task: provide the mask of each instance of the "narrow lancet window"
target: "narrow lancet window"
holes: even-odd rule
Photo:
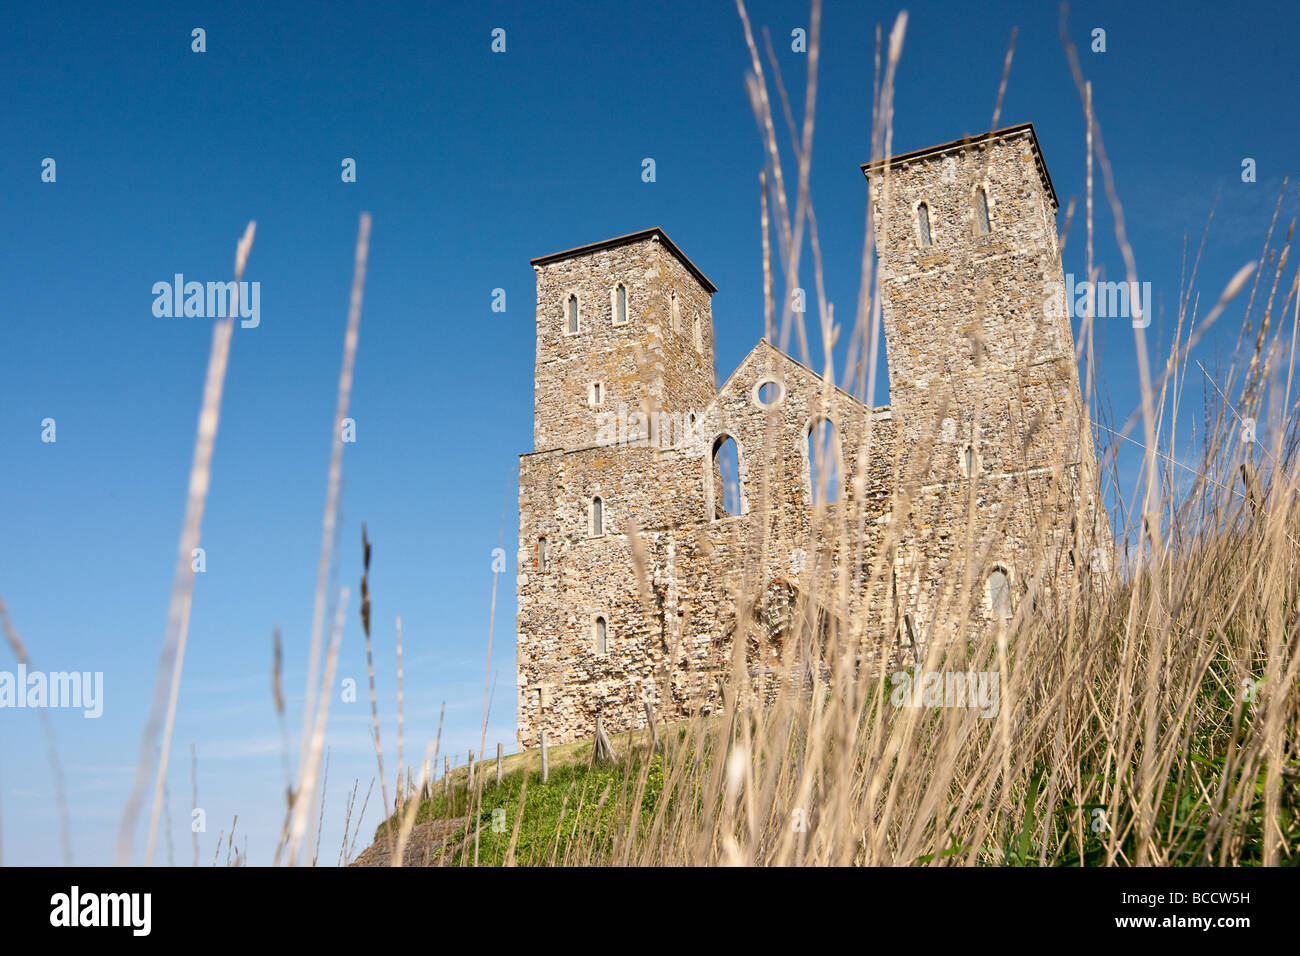
[[[984,187],[977,188],[976,198],[979,234],[990,234],[991,228],[987,196]]]
[[[1009,619],[1012,615],[1010,580],[1006,570],[1000,567],[993,570],[989,578],[989,595],[994,618],[999,621]]]
[[[626,324],[628,320],[627,313],[627,291],[626,286],[621,283],[616,287],[615,301],[614,324],[619,325]]]

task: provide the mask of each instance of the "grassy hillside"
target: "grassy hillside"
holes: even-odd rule
[[[864,806],[842,807],[843,799],[861,801],[874,791],[881,803],[866,819],[889,820],[889,801],[914,785],[914,769],[933,782],[942,766],[911,767],[898,759],[872,779],[862,776],[867,754],[845,753],[836,734],[784,722],[781,752],[755,753],[755,743],[774,740],[773,709],[734,710],[725,718],[676,724],[654,752],[644,731],[613,737],[616,761],[593,764],[591,741],[552,748],[549,781],[542,783],[537,751],[508,757],[503,783],[496,784],[494,760],[476,766],[474,789],[468,787],[465,767],[453,772],[447,797],[441,786],[410,815],[399,812],[378,827],[374,844],[356,864],[389,865],[396,836],[407,827],[405,865],[610,865],[665,862],[800,862],[842,841],[842,813],[863,814]],[[1134,864],[1146,853],[1169,865],[1260,865],[1266,858],[1265,822],[1272,812],[1282,865],[1300,865],[1300,760],[1286,756],[1274,785],[1267,765],[1243,760],[1259,735],[1266,712],[1232,691],[1231,661],[1210,659],[1198,690],[1181,708],[1197,717],[1184,728],[1180,750],[1161,754],[1167,768],[1156,786],[1146,822],[1107,795],[1123,791],[1145,758],[1138,752],[1127,766],[1118,765],[1103,722],[1087,721],[1077,742],[1079,763],[1067,770],[1030,747],[1014,765],[1012,799],[999,808],[970,798],[969,784],[955,774],[942,792],[932,790],[926,840],[891,850],[893,864],[1066,865]],[[857,734],[871,736],[887,725],[885,740],[913,734],[914,763],[926,759],[924,739],[949,761],[961,751],[955,738],[962,732],[944,710],[898,706],[898,685],[891,679],[872,684]],[[870,833],[855,833],[843,858],[826,862],[867,863]],[[833,693],[795,704],[804,716],[835,708]],[[979,780],[979,761],[963,769],[967,780]],[[997,745],[992,725],[981,746]],[[1001,815],[1000,826],[987,827],[992,810]]]
[[[496,784],[496,759],[475,764],[475,790],[468,789],[469,767],[456,768],[447,778],[445,795],[442,779],[433,783],[432,798],[420,801],[411,821],[404,821],[404,807],[377,827],[373,845],[357,859],[356,865],[386,865],[391,861],[390,838],[399,833],[404,823],[411,828],[412,840],[406,851],[406,865],[502,865],[508,861],[524,865],[567,863],[569,842],[576,831],[587,837],[607,838],[615,804],[608,798],[633,784],[649,753],[649,735],[640,731],[609,736],[617,759],[611,763],[592,763],[593,742],[583,741],[548,748],[548,780],[543,783],[538,750],[503,757],[503,782]],[[646,811],[654,810],[660,790],[653,782],[642,795]],[[662,781],[662,759],[655,753],[647,769],[651,781]]]

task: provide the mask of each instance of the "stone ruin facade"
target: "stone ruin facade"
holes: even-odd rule
[[[717,708],[726,677],[742,668],[750,686],[771,695],[794,652],[806,678],[826,667],[825,642],[832,632],[860,663],[887,664],[914,657],[927,645],[1006,625],[1022,602],[1051,599],[1080,574],[1109,569],[1113,539],[1097,490],[1097,460],[1079,382],[1056,235],[1057,199],[1031,123],[863,165],[869,186],[891,404],[873,409],[763,339],[719,389],[714,375],[713,283],[657,228],[533,259],[537,282],[534,450],[520,459],[517,643],[517,733],[524,748],[591,736],[598,715],[609,733],[644,726],[648,706],[666,720]]]

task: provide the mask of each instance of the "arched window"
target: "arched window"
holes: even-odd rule
[[[676,333],[680,331],[680,310],[679,301],[675,291],[670,293],[670,305],[671,325],[672,331]]]
[[[920,242],[923,248],[930,247],[932,243],[929,211],[926,203],[922,202],[918,207],[917,211]]]
[[[989,575],[988,583],[990,603],[994,619],[998,621],[1009,619],[1012,615],[1010,578],[1006,569],[1001,567],[995,567]]]
[[[963,452],[963,460],[964,472],[967,477],[974,477],[978,472],[978,459],[975,451],[973,445],[967,445]]]
[[[625,325],[628,321],[628,311],[627,288],[621,281],[615,288],[613,299],[613,325]]]
[[[839,441],[834,424],[828,418],[820,418],[811,423],[805,436],[809,499],[814,507],[840,499],[840,470],[841,462]]]
[[[991,227],[987,195],[984,187],[979,187],[976,192],[976,205],[978,228],[980,234],[987,234],[991,232]]]
[[[577,334],[579,330],[579,315],[578,298],[576,294],[569,294],[566,305],[568,321],[568,334]]]
[[[546,535],[538,538],[537,551],[537,566],[539,571],[547,571],[548,554],[547,550],[548,542]]]
[[[694,346],[697,352],[703,354],[703,340],[702,321],[700,316],[697,313],[694,319],[694,330],[693,334]]]
[[[599,382],[595,382],[590,385],[589,400],[589,404],[593,407],[599,406],[602,402],[604,397],[603,390],[603,383]]]
[[[600,536],[604,534],[604,503],[601,497],[597,496],[592,499],[591,506],[591,528],[593,536]]]
[[[608,648],[608,631],[606,619],[602,616],[597,616],[593,623],[593,640],[595,653],[601,655],[607,654]]]
[[[712,449],[711,478],[711,519],[715,520],[742,514],[742,503],[739,473],[739,453],[735,440],[723,434],[715,440]]]

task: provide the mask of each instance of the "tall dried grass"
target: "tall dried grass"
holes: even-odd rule
[[[1133,329],[1142,400],[1119,428],[1095,427],[1113,439],[1093,483],[1107,475],[1124,560],[1116,575],[1094,574],[1080,561],[1063,588],[1030,590],[1005,628],[951,628],[968,639],[927,642],[917,663],[926,672],[991,670],[1000,676],[1000,710],[989,720],[966,708],[898,706],[888,669],[859,667],[862,633],[852,625],[828,630],[812,657],[851,665],[808,671],[792,640],[783,648],[781,694],[763,706],[749,692],[742,641],[737,639],[721,715],[671,726],[660,747],[631,741],[622,774],[570,782],[551,841],[517,854],[532,778],[521,780],[504,858],[507,863],[621,865],[1045,865],[1296,864],[1300,824],[1297,771],[1300,766],[1300,521],[1294,477],[1300,436],[1291,395],[1300,321],[1300,276],[1286,275],[1291,229],[1278,250],[1271,226],[1257,262],[1242,267],[1203,316],[1195,287],[1199,254],[1180,294],[1173,345],[1162,367],[1152,367],[1144,328]],[[769,42],[769,81],[743,0],[736,2],[752,64],[747,86],[768,160],[760,178],[766,332],[776,332],[768,233],[770,217],[787,287],[796,286],[805,224],[814,257],[825,382],[836,381],[831,346],[842,334],[824,292],[815,217],[808,185],[821,16],[819,1],[812,4],[803,135],[799,135]],[[1252,288],[1232,364],[1208,388],[1198,436],[1179,454],[1190,350],[1232,309],[1253,274],[1256,287],[1270,269],[1262,316]],[[1088,155],[1085,227],[1088,278],[1095,279],[1092,176],[1096,154],[1129,281],[1137,281],[1136,265],[1091,95],[1063,26],[1062,37],[1083,105]],[[860,293],[842,380],[864,400],[874,393],[882,308],[873,277],[874,232],[868,211]],[[891,154],[894,78],[907,28],[904,13],[884,41],[878,30],[872,158]],[[865,515],[852,501],[819,513],[817,532],[850,568],[864,566]],[[849,589],[874,583],[821,574],[800,597],[805,616],[820,606],[843,620],[850,614]],[[1094,316],[1086,315],[1078,337],[1087,424],[1104,416],[1095,399]],[[486,774],[479,774],[462,843],[450,859],[477,862]],[[768,86],[780,101],[798,171],[792,212]],[[749,550],[754,567],[734,597],[741,614],[755,606],[768,544],[760,535]],[[1116,458],[1121,441],[1137,444],[1144,453],[1133,489],[1121,488]],[[779,327],[782,345],[793,335],[807,364],[808,334],[787,296]],[[967,569],[981,567],[992,541],[972,534],[964,544]],[[771,481],[751,462],[759,512],[769,504]],[[1013,32],[993,115],[996,127],[1014,55]],[[1258,443],[1241,440],[1246,417],[1260,422]],[[894,542],[905,533],[892,517],[883,537]],[[830,463],[819,459],[815,467],[824,486]],[[868,439],[861,454],[884,453]],[[904,474],[899,497],[917,477]],[[1052,561],[1045,548],[1030,564]]]
[[[749,691],[742,639],[736,641],[721,712],[629,740],[619,775],[573,779],[563,794],[554,833],[544,847],[520,848],[531,778],[521,778],[503,857],[506,863],[680,865],[1266,864],[1295,862],[1300,815],[1296,786],[1299,729],[1300,520],[1293,476],[1300,437],[1291,396],[1300,314],[1300,277],[1285,278],[1292,229],[1276,250],[1271,225],[1258,261],[1241,268],[1202,319],[1195,287],[1199,252],[1179,301],[1174,343],[1162,369],[1152,369],[1143,328],[1134,329],[1141,403],[1117,430],[1106,462],[1125,560],[1117,578],[1074,569],[1068,586],[1020,603],[1006,628],[952,628],[970,639],[926,642],[917,663],[925,672],[994,670],[1000,677],[1000,710],[991,721],[966,708],[897,706],[887,670],[856,666],[865,635],[855,622],[813,636],[812,657],[841,665],[810,669],[795,640],[784,645],[777,698],[760,706]],[[797,286],[806,229],[813,256],[827,402],[838,372],[831,357],[842,332],[825,289],[816,219],[809,186],[821,31],[820,1],[812,2],[804,122],[798,129],[768,37],[769,81],[743,0],[736,3],[752,64],[747,84],[767,159],[760,177],[765,332],[785,346],[793,334],[804,363],[811,365],[808,331],[788,296],[777,324],[770,232],[787,287]],[[298,774],[280,850],[289,864],[318,853],[307,834],[347,593],[338,602],[322,676],[320,655],[341,477],[341,422],[348,406],[370,226],[362,217],[324,520]],[[1190,351],[1229,309],[1254,275],[1232,364],[1212,385],[1192,463],[1180,461],[1177,442]],[[868,208],[860,288],[841,376],[845,389],[866,400],[874,393],[881,335],[881,303],[874,272],[874,229]],[[1097,155],[1130,282],[1137,273],[1092,97],[1063,28],[1067,54],[1083,103],[1088,154],[1085,226],[1089,279],[1099,275],[1093,253],[1093,161]],[[399,693],[398,799],[389,803],[371,664],[372,720],[384,812],[383,845],[392,863],[403,864],[422,805],[403,784],[404,734]],[[887,37],[876,31],[872,157],[891,155],[894,81],[908,22],[901,13]],[[868,519],[860,501],[818,511],[816,533],[852,568],[887,569],[861,559]],[[206,483],[213,370],[223,371],[225,349],[218,326],[180,558],[187,562]],[[818,607],[848,621],[851,588],[870,588],[874,580],[814,572],[799,599],[805,619]],[[468,818],[458,847],[442,844],[438,859],[478,863],[489,774],[479,771],[461,809]],[[179,572],[165,660],[175,662],[158,787],[165,772],[188,607],[186,577]],[[769,543],[759,533],[736,600],[743,635],[757,599]],[[1078,343],[1087,423],[1096,415],[1092,316],[1083,316]],[[1144,450],[1137,483],[1126,504],[1114,456],[1122,440]],[[792,210],[769,86],[779,101],[797,166]],[[426,745],[416,793],[425,793],[440,744],[439,734]],[[979,567],[991,544],[972,535],[964,544],[967,569]],[[772,481],[758,466],[756,511],[768,509]],[[368,540],[361,605],[370,662]],[[993,113],[996,127],[1013,59],[1013,32]],[[1242,420],[1264,422],[1260,444],[1241,441]],[[1252,312],[1266,267],[1273,271],[1261,316]],[[832,468],[819,449],[814,473],[823,491]],[[350,859],[353,788],[340,858]],[[645,578],[644,554],[633,532],[637,577]],[[896,542],[905,533],[892,517],[883,539]],[[867,434],[860,456],[883,453]],[[152,859],[158,802],[146,858]],[[1144,441],[1128,437],[1140,420]],[[663,720],[647,700],[648,719]]]
[[[1300,578],[1294,474],[1298,433],[1291,393],[1300,305],[1296,275],[1284,281],[1291,231],[1279,252],[1266,243],[1258,262],[1242,268],[1202,319],[1189,279],[1180,302],[1175,343],[1163,370],[1150,369],[1143,328],[1134,329],[1143,401],[1119,435],[1141,420],[1146,441],[1135,508],[1124,508],[1119,540],[1133,544],[1119,583],[1079,570],[1062,600],[1022,601],[1005,633],[925,648],[924,672],[993,669],[1001,674],[1001,709],[996,720],[981,719],[968,709],[895,707],[888,678],[880,670],[842,668],[808,693],[784,693],[768,707],[747,706],[742,680],[732,688],[720,726],[697,718],[686,725],[657,761],[642,760],[614,801],[611,825],[575,835],[568,859],[583,863],[688,864],[1218,864],[1296,862],[1300,697],[1297,693]],[[1253,342],[1240,343],[1227,377],[1240,389],[1235,404],[1215,385],[1221,403],[1207,409],[1194,464],[1179,463],[1174,441],[1186,385],[1177,378],[1191,350],[1267,262],[1275,265],[1263,317],[1254,318],[1248,303],[1242,325],[1259,324]],[[777,231],[788,282],[797,274],[799,222],[790,222],[763,69],[742,0],[736,0],[754,66],[749,86],[776,191]],[[1137,273],[1091,98],[1067,39],[1067,52],[1084,98],[1089,145],[1096,145],[1130,282]],[[907,22],[900,16],[889,37],[875,105],[877,156],[889,152],[892,84]],[[873,372],[880,313],[867,254],[853,342],[869,343]],[[825,531],[851,566],[863,542],[850,507]],[[798,145],[787,107],[786,117],[800,170],[798,202],[816,236],[806,178],[810,133]],[[825,578],[807,601],[847,614],[846,594]],[[814,91],[820,4],[813,3],[807,90]],[[834,629],[820,652],[833,662],[857,651]],[[642,803],[653,765],[664,775],[653,814]],[[818,293],[823,343],[836,339],[832,308]],[[1080,335],[1092,399],[1092,316]],[[1241,441],[1241,418],[1261,421],[1259,445]],[[1087,225],[1090,275],[1094,276],[1090,175]],[[1013,53],[1010,48],[993,120],[995,126]],[[966,541],[968,558],[982,553],[988,542]],[[823,377],[835,380],[828,347]],[[1275,320],[1291,311],[1290,329]],[[1275,294],[1287,290],[1275,314]]]
[[[148,769],[153,759],[160,717],[163,721],[161,750],[159,754],[145,860],[146,867],[153,862],[186,649],[194,586],[193,555],[199,544],[202,521],[211,474],[212,461],[234,325],[239,303],[235,296],[228,316],[215,324],[197,430],[184,520],[178,548],[164,645],[159,664],[150,714],[142,737],[135,780],[121,822],[116,858],[119,866],[129,861],[134,827],[147,784]],[[237,245],[235,260],[235,283],[238,288],[254,240],[255,222],[250,222]]]

